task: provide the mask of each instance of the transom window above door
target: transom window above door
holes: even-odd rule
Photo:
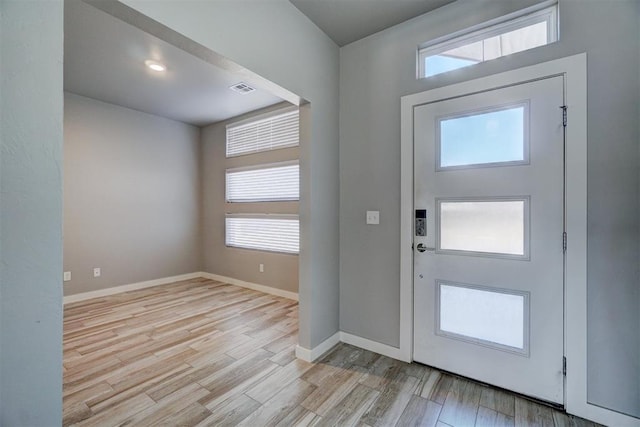
[[[418,78],[426,78],[526,50],[552,43],[558,40],[557,2],[546,2],[499,18],[440,38],[424,44],[418,49]]]

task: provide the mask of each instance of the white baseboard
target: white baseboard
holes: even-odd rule
[[[297,358],[308,362],[312,362],[316,360],[340,342],[340,332],[336,332],[335,334],[328,338],[317,346],[312,349],[307,349],[297,344],[295,352]]]
[[[340,341],[367,350],[395,359],[406,362],[411,362],[411,360],[407,360],[406,356],[399,348],[391,346],[374,341],[354,335],[344,332],[340,332]]]
[[[202,278],[219,281],[246,288],[298,301],[298,294],[293,292],[283,290],[219,275],[205,272],[195,272],[185,274],[129,284],[103,289],[66,296],[63,299],[64,304],[82,301],[116,294],[141,289],[168,284],[180,281]]]
[[[248,282],[233,278],[205,272],[201,272],[200,275],[205,278],[222,282],[262,292],[298,301],[298,293],[296,293],[264,285]]]
[[[87,300],[89,299],[102,297],[130,291],[168,284],[180,281],[188,280],[203,277],[201,272],[195,272],[180,275],[162,278],[146,281],[123,285],[104,289],[65,296],[63,299],[64,304]]]
[[[337,344],[342,342],[389,357],[406,362],[410,362],[398,348],[370,340],[358,336],[343,332],[336,332],[336,333],[311,350],[300,346],[296,346],[296,357],[305,361],[312,362],[316,360]]]

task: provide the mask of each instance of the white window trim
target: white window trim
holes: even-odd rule
[[[225,169],[225,202],[228,203],[254,203],[252,202],[267,203],[292,202],[299,201],[299,193],[297,198],[287,198],[283,197],[278,199],[266,199],[268,200],[260,199],[251,200],[233,201],[229,200],[227,190],[227,174],[230,173],[254,170],[259,170],[290,166],[299,165],[299,160],[291,160],[287,161],[270,163],[239,167],[229,168]]]
[[[270,219],[291,219],[298,220],[300,215],[296,214],[287,214],[265,213],[226,213],[225,218],[247,218]]]
[[[417,79],[430,78],[426,75],[425,64],[425,58],[431,56],[473,43],[545,21],[547,22],[547,30],[548,44],[558,41],[558,1],[547,1],[483,23],[430,41],[419,46],[417,53]]]
[[[290,160],[279,162],[264,163],[252,165],[229,168],[225,169],[225,173],[230,172],[239,172],[251,170],[267,169],[277,167],[281,167],[293,165],[299,165],[299,160],[297,159],[295,160]]]

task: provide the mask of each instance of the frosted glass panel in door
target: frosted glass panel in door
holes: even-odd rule
[[[527,216],[527,199],[515,200],[457,201],[438,201],[439,233],[439,242],[438,249],[444,250],[474,252],[523,256],[527,254],[525,236]]]
[[[525,333],[527,329],[526,324],[528,316],[528,299],[526,294],[519,294],[467,287],[456,284],[439,282],[439,316],[438,333],[442,335],[460,338],[491,346],[504,346],[523,351],[527,349]]]
[[[527,103],[512,107],[447,118],[438,119],[438,169],[454,168],[505,163],[528,163],[528,148],[526,127],[527,111]]]

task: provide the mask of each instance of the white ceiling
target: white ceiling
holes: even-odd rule
[[[289,0],[294,5],[340,46],[345,45],[445,5],[455,0]]]
[[[64,86],[66,91],[145,112],[200,126],[224,120],[283,101],[284,100],[252,82],[257,91],[244,95],[231,91],[228,87],[243,80],[240,75],[211,64],[80,0],[65,0]],[[289,0],[341,46],[437,8],[454,0]],[[167,65],[167,71],[163,73],[151,72],[144,63],[148,58]]]
[[[118,19],[79,0],[66,0],[65,4],[64,87],[66,91],[122,106],[200,126],[223,120],[280,102],[281,99],[262,89],[243,95],[231,91],[228,87],[239,82],[241,78],[232,73],[215,66]],[[167,65],[167,71],[163,73],[151,72],[143,63],[148,59],[156,60]]]

